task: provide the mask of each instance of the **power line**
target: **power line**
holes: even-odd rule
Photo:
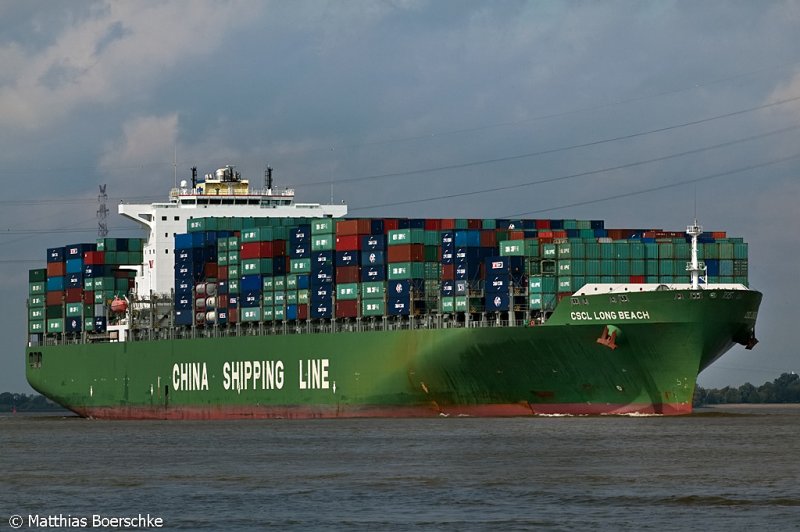
[[[660,92],[653,94],[622,99],[592,106],[554,113],[543,114],[524,119],[442,131],[374,141],[311,149],[303,153],[307,153],[356,148],[367,146],[382,145],[441,137],[450,135],[474,132],[503,127],[515,126],[542,120],[556,118],[613,107],[693,90],[704,87],[758,74],[767,71],[781,69],[798,65],[800,61],[794,61],[788,63],[766,67],[704,82],[695,83],[689,86]]]
[[[615,142],[701,124],[721,119],[740,115],[800,100],[799,96],[745,109],[696,120],[635,133],[556,148],[515,155],[433,167],[357,177],[337,180],[335,184],[340,184],[387,178],[436,172],[491,164],[534,157]],[[329,180],[294,185],[297,188],[331,184]]]
[[[761,163],[738,168],[731,170],[708,175],[697,178],[686,180],[632,192],[617,194],[600,198],[552,207],[519,213],[511,214],[503,216],[505,218],[512,218],[525,216],[579,206],[583,206],[623,198],[640,195],[708,180],[714,179],[765,167],[771,166],[800,158],[800,152],[793,155]]]
[[[0,205],[18,206],[57,204],[80,204],[97,203],[97,197],[91,198],[50,198],[30,200],[21,199],[19,200],[0,200]],[[125,202],[138,201],[156,201],[160,198],[156,196],[140,196],[138,197],[112,198],[111,201],[119,202],[124,200]]]
[[[566,180],[635,167],[712,150],[717,149],[800,129],[800,123],[788,127],[718,144],[644,160],[637,161],[615,166],[532,181],[524,183],[494,187],[478,190],[410,200],[365,206],[349,209],[351,212],[355,212],[370,209],[420,203],[484,194],[521,188]]]
[[[91,232],[96,233],[97,229],[96,227],[92,228],[64,228],[42,229],[34,229],[16,230],[0,231],[0,238],[4,235],[27,235],[32,234],[81,233]],[[126,228],[121,227],[117,228],[111,228],[110,231],[142,231],[142,228]]]

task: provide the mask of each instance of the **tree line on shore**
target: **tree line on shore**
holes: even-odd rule
[[[30,412],[65,411],[65,409],[41,395],[37,394],[11,393],[5,392],[0,394],[0,412]]]
[[[739,403],[800,403],[800,375],[793,373],[784,373],[771,382],[767,382],[757,387],[749,382],[737,387],[727,386],[721,389],[708,389],[697,386],[695,390],[693,402],[693,406]]]

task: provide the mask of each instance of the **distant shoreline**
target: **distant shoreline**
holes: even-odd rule
[[[723,403],[721,404],[714,404],[702,405],[695,407],[695,410],[700,409],[763,409],[770,408],[774,409],[777,408],[797,408],[800,404],[800,403]]]

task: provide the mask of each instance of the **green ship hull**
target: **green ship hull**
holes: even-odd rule
[[[690,414],[697,374],[736,344],[752,345],[761,293],[753,291],[706,288],[700,291],[673,290],[575,296],[563,299],[546,323],[513,326],[476,322],[450,327],[369,330],[296,334],[255,334],[255,330],[241,330],[239,335],[182,339],[31,346],[27,350],[27,379],[34,389],[79,415],[98,418],[143,419],[311,418],[353,417],[502,416],[561,414]]]

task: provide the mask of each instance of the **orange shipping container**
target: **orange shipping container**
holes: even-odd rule
[[[371,219],[367,218],[358,219],[342,220],[336,223],[336,235],[339,236],[366,235],[370,234],[371,228]]]
[[[83,288],[70,288],[65,291],[65,301],[68,303],[79,303],[83,301]]]
[[[360,277],[359,266],[341,266],[336,268],[336,283],[356,283],[360,281]]]
[[[388,246],[387,251],[388,255],[386,260],[390,263],[403,262],[419,262],[424,261],[424,244],[401,244],[403,245]]]
[[[344,301],[337,301],[335,311],[336,317],[358,317],[359,304],[358,300],[346,300]]]
[[[47,263],[47,277],[59,277],[65,275],[65,262],[53,262],[51,263]]]

